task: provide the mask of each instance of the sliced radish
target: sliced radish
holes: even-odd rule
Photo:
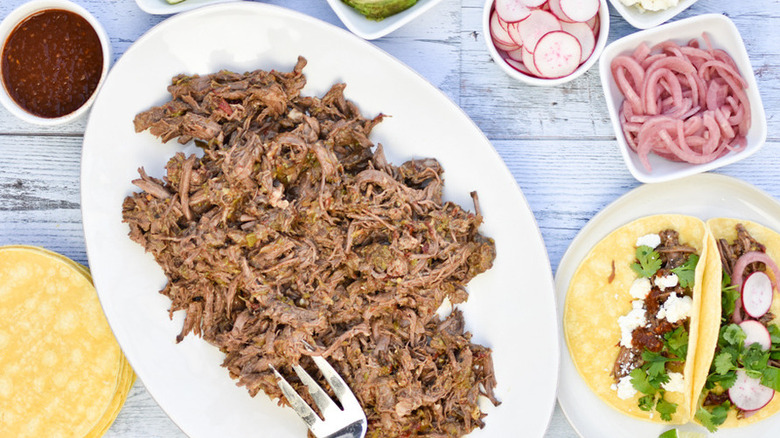
[[[504,44],[494,39],[493,38],[493,42],[496,48],[507,52],[515,50],[519,48],[521,46],[516,45],[513,41],[511,44]]]
[[[599,24],[600,19],[598,14],[596,14],[596,15],[585,23],[595,32]]]
[[[507,32],[511,40],[518,46],[524,46],[526,45],[523,40],[519,30],[519,26],[521,22],[517,22],[513,23],[508,24]],[[525,21],[528,19],[524,20]]]
[[[747,347],[757,342],[765,352],[771,348],[771,337],[769,332],[765,326],[759,322],[754,320],[746,320],[739,324],[740,328],[745,332],[746,338],[743,344]]]
[[[523,47],[522,52],[523,63],[526,67],[534,76],[541,77],[542,75],[537,69],[534,63],[534,54],[527,50],[527,47]]]
[[[531,76],[535,75],[524,65],[526,64],[523,63],[510,58],[508,58],[504,60],[511,66],[515,69],[522,73]]]
[[[748,411],[753,411],[761,408],[765,406],[772,400],[775,391],[771,388],[761,385],[759,379],[749,377],[744,370],[738,368],[736,382],[728,391],[729,397],[734,405],[743,410]]]
[[[559,31],[553,31],[544,35],[538,42],[534,50],[534,65],[542,77],[551,78],[557,78],[569,75],[576,70],[579,65],[582,51],[580,44],[576,38],[567,32]]]
[[[586,23],[573,23],[561,22],[562,30],[570,34],[576,38],[580,44],[581,48],[581,54],[580,63],[585,62],[591,55],[595,49],[596,41],[594,33]]]
[[[513,45],[513,42],[506,30],[501,24],[498,14],[494,11],[491,16],[490,23],[490,27],[489,25],[491,35],[494,41],[497,41],[501,43],[506,46]]]
[[[759,318],[769,311],[772,303],[773,295],[773,288],[772,281],[766,273],[758,271],[750,274],[744,282],[742,288],[742,301],[743,307],[747,314],[755,318]]]
[[[576,22],[586,22],[596,15],[600,6],[599,0],[560,0],[560,8],[565,16]]]
[[[521,0],[523,4],[529,8],[535,8],[540,7],[548,0]]]
[[[560,0],[549,0],[548,5],[549,3],[550,12],[554,14],[557,18],[563,22],[573,22],[573,20],[566,16],[561,9],[560,4]]]
[[[516,25],[522,45],[528,50],[533,52],[540,38],[551,31],[561,30],[561,25],[559,20],[551,13],[538,9],[532,11],[530,15],[527,19],[520,22]],[[516,41],[512,33],[510,28],[509,34]]]
[[[505,21],[496,13],[498,22],[501,28],[503,28],[506,32],[508,25],[509,24]],[[494,11],[495,13],[495,8]]]
[[[531,11],[521,0],[495,0],[495,9],[501,19],[508,23],[520,21],[526,19],[530,15]]]
[[[522,53],[522,49],[523,48],[519,47],[518,48],[512,51],[508,51],[507,54],[508,58],[509,58],[518,62],[523,62]]]

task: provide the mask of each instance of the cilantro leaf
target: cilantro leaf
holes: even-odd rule
[[[646,372],[641,368],[636,368],[630,372],[632,386],[638,391],[644,394],[650,395],[654,395],[658,391],[658,387],[651,385],[648,381]]]
[[[636,255],[637,263],[634,263],[630,266],[639,277],[644,277],[648,278],[652,277],[661,266],[662,262],[659,254],[652,248],[643,244],[636,249]]]
[[[658,401],[656,405],[656,411],[660,413],[661,419],[665,421],[672,421],[672,415],[676,412],[678,404],[672,403],[666,400],[661,396]]]
[[[695,417],[699,422],[711,432],[715,432],[720,425],[724,423],[727,417],[729,408],[730,407],[729,402],[724,402],[724,403],[713,408],[711,411],[701,406],[697,411]]]
[[[732,370],[722,375],[716,374],[712,374],[708,377],[707,381],[708,389],[712,389],[716,383],[720,385],[723,390],[728,389],[732,387],[736,381],[737,377],[736,370]]]
[[[764,351],[758,343],[753,343],[743,351],[740,360],[744,366],[747,373],[750,377],[756,378],[760,378],[763,371],[767,366],[769,358],[769,353]]]
[[[725,375],[730,371],[736,369],[736,358],[733,357],[731,353],[727,352],[720,352],[715,358],[713,362],[714,367],[717,374],[721,375]]]
[[[685,358],[687,354],[687,351],[689,336],[683,325],[673,331],[665,334],[664,337],[666,344],[667,350],[679,358]]]
[[[745,333],[737,324],[733,324],[733,323],[728,325],[721,328],[720,336],[721,340],[725,341],[729,345],[739,347],[743,344],[746,337]]]
[[[774,348],[775,347],[780,348],[780,335],[780,327],[774,324],[772,324],[767,327],[770,334],[771,342]]]
[[[736,286],[732,285],[730,277],[724,270],[721,287],[722,301],[721,299],[722,311],[722,320],[726,321],[730,320],[735,310],[735,306],[736,300],[740,298],[740,293]]]
[[[650,411],[652,410],[655,403],[655,399],[654,395],[645,395],[639,399],[638,404],[639,408],[644,411]]]
[[[780,391],[780,368],[769,366],[762,371],[761,384],[768,387],[772,388],[776,391]]]
[[[688,258],[684,264],[678,267],[672,269],[671,271],[677,275],[680,286],[684,288],[688,288],[693,286],[695,276],[695,272],[696,266],[699,260],[699,256],[695,254],[690,254]]]

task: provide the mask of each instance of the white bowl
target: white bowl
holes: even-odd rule
[[[327,0],[330,6],[339,18],[350,31],[361,38],[368,40],[376,39],[384,36],[407,24],[426,12],[443,0],[420,0],[413,6],[403,11],[379,21],[371,20],[360,14],[354,9],[346,4],[341,0]]]
[[[621,153],[629,170],[636,179],[644,183],[661,182],[715,169],[744,159],[756,152],[764,145],[767,135],[767,125],[766,116],[750,61],[745,46],[737,28],[729,18],[718,14],[707,14],[693,17],[635,33],[615,41],[605,48],[599,62],[599,71],[608,109]],[[731,152],[711,162],[702,164],[692,164],[667,160],[651,153],[648,158],[652,167],[652,172],[647,171],[642,165],[637,154],[633,152],[626,143],[618,116],[620,105],[624,99],[612,77],[610,65],[615,57],[622,54],[629,54],[644,41],[650,46],[671,39],[683,45],[692,39],[698,39],[703,43],[701,38],[704,31],[708,34],[714,48],[723,49],[733,58],[748,86],[746,91],[750,104],[752,121],[747,137],[747,147],[739,152]]]
[[[618,0],[610,0],[613,6],[624,19],[635,28],[644,29],[655,27],[669,20],[698,1],[696,0],[680,0],[677,5],[668,9],[660,11],[643,11],[635,5],[631,6],[626,6]]]
[[[170,4],[165,0],[135,0],[140,9],[147,13],[151,14],[162,15],[173,14],[193,9],[207,5],[232,1],[237,1],[235,0],[187,0],[174,4]]]
[[[108,35],[97,19],[82,7],[67,0],[34,0],[20,6],[9,14],[0,24],[0,42],[4,43],[18,24],[36,12],[53,9],[65,10],[76,14],[84,18],[94,29],[100,41],[103,54],[103,68],[96,88],[88,100],[80,107],[74,111],[61,117],[47,118],[37,116],[20,107],[10,96],[4,86],[0,86],[0,102],[7,110],[20,119],[30,123],[49,126],[64,124],[79,118],[85,114],[94,101],[107,75],[111,61],[111,50]]]
[[[606,0],[600,0],[600,7],[598,12],[599,18],[599,33],[594,50],[590,57],[571,74],[560,78],[546,79],[525,74],[515,69],[506,62],[499,53],[493,42],[490,30],[490,17],[495,0],[486,0],[483,9],[483,15],[482,19],[483,29],[483,34],[487,48],[494,62],[508,75],[520,81],[530,85],[541,86],[555,86],[566,83],[584,74],[596,61],[600,56],[607,42],[609,30],[609,23],[610,19],[608,6]]]

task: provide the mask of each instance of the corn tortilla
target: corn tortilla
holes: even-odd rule
[[[707,264],[707,280],[705,284],[705,297],[702,306],[702,317],[700,321],[699,350],[697,354],[694,384],[697,389],[692,400],[698,400],[693,405],[691,411],[693,415],[700,404],[699,398],[708,375],[718,341],[722,308],[721,303],[721,283],[722,267],[718,250],[714,249],[714,255]],[[766,252],[776,263],[780,263],[780,234],[764,226],[754,222],[729,218],[715,218],[707,221],[707,226],[715,240],[722,239],[732,243],[737,235],[735,227],[740,222],[750,234],[760,243],[766,246]],[[730,410],[728,418],[720,428],[738,427],[755,423],[775,414],[780,410],[780,395],[776,393],[770,403],[748,418],[737,419],[735,409]],[[776,291],[770,310],[775,316],[771,323],[780,325],[780,297]]]
[[[134,376],[105,319],[87,269],[60,255],[36,247],[11,246],[0,248],[0,374],[0,421],[4,435],[18,437],[76,437],[101,436],[116,417],[134,380]]]
[[[698,331],[699,309],[702,297],[702,284],[708,240],[704,222],[697,218],[680,215],[657,215],[638,219],[615,230],[599,242],[584,259],[571,279],[564,306],[563,324],[567,345],[575,366],[591,390],[611,407],[634,418],[665,424],[685,424],[689,419],[693,384],[692,379]],[[636,277],[630,266],[635,259],[636,242],[638,238],[647,234],[660,232],[666,229],[672,229],[678,232],[681,243],[695,248],[700,257],[695,273],[693,292],[693,305],[690,319],[688,352],[683,372],[685,387],[683,392],[667,392],[665,399],[679,405],[670,422],[662,421],[658,412],[641,411],[638,406],[638,399],[644,394],[638,393],[630,399],[620,399],[612,386],[614,382],[611,372],[619,350],[620,330],[617,319],[632,309],[632,299],[629,290]],[[610,279],[614,261],[614,278]]]

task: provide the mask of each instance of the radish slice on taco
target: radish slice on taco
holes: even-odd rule
[[[734,427],[755,423],[780,411],[780,304],[777,283],[780,278],[780,234],[756,223],[734,219],[719,218],[709,220],[706,224],[717,242],[718,258],[713,257],[707,264],[705,288],[695,375],[693,399],[697,401],[691,412],[695,420],[713,432],[720,427]]]
[[[598,243],[585,258],[573,276],[566,297],[564,309],[564,333],[575,366],[592,391],[614,408],[633,417],[661,423],[682,424],[690,419],[694,364],[699,325],[698,321],[707,246],[712,244],[703,221],[694,217],[679,215],[658,215],[638,219],[612,232]]]

